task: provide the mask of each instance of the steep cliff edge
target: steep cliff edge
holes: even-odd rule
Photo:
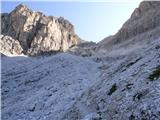
[[[59,17],[59,18],[51,16],[45,16],[43,13],[39,12],[35,12],[29,9],[26,5],[20,4],[10,13],[2,13],[1,16],[1,24],[2,28],[1,30],[3,35],[6,35],[11,37],[19,41],[24,53],[30,55],[36,55],[41,54],[47,52],[61,52],[65,51],[71,47],[78,44],[80,42],[80,38],[75,34],[74,27],[69,21],[64,19],[65,18]]]

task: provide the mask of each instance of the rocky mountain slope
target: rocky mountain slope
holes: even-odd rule
[[[142,120],[140,119],[149,120],[160,120],[160,53],[160,39],[157,39],[148,46],[143,47],[136,50],[132,52],[128,55],[113,56],[99,57],[93,57],[93,60],[100,64],[98,68],[101,73],[98,77],[97,82],[83,93],[72,107],[67,111],[62,120],[121,120]]]
[[[151,40],[153,39],[157,39],[159,37],[160,27],[160,10],[159,12],[160,6],[160,2],[149,1],[145,1],[140,3],[139,7],[135,9],[130,18],[126,21],[122,27],[115,35],[107,37],[103,40],[98,43],[97,52],[100,53],[110,51],[108,52],[115,50],[113,49],[129,47],[131,48],[136,46],[140,44],[140,46],[141,46],[147,43]],[[130,47],[131,46],[133,47]]]
[[[133,13],[130,19],[125,23],[117,34],[109,37],[97,44],[91,43],[84,43],[74,47],[67,52],[49,56],[29,57],[22,56],[10,57],[5,56],[1,58],[2,76],[2,119],[5,120],[159,120],[160,118],[160,33],[160,29],[159,25],[160,21],[155,21],[159,19],[159,1],[146,1],[141,3],[139,7]],[[156,23],[156,25],[152,27],[152,23]],[[118,41],[114,38],[120,38]],[[152,18],[153,21],[147,20]],[[143,29],[148,25],[147,29]],[[124,29],[126,25],[126,32]],[[145,21],[149,21],[146,24]],[[10,44],[10,42],[5,44]]]
[[[67,20],[61,17],[57,18],[52,16],[45,16],[43,13],[39,12],[35,12],[29,9],[26,5],[21,4],[15,8],[11,13],[2,13],[1,16],[1,22],[2,28],[1,30],[3,35],[6,35],[11,37],[14,39],[19,41],[19,43],[23,49],[23,53],[29,55],[34,55],[41,54],[47,52],[54,52],[65,51],[71,47],[78,44],[80,40],[80,38],[75,34],[74,30],[74,26]],[[22,51],[18,51],[18,53],[20,52]]]

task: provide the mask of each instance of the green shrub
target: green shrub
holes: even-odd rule
[[[132,114],[129,118],[129,120],[135,120],[135,116]]]
[[[160,76],[160,65],[158,65],[154,71],[149,75],[148,79],[151,81],[157,80]]]
[[[117,90],[117,88],[116,83],[114,84],[113,84],[108,94],[109,95],[113,95],[111,94]]]

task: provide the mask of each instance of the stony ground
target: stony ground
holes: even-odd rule
[[[160,77],[159,79],[160,71],[160,40],[158,39],[145,46],[145,45],[140,48],[133,51],[128,54],[120,54],[116,56],[109,55],[96,57],[81,57],[65,53],[52,56],[39,57],[35,58],[22,56],[12,57],[1,57],[2,65],[2,118],[4,120],[83,120],[132,120],[137,120],[141,119],[150,120],[160,120]]]
[[[98,64],[92,61],[87,58],[85,59],[81,57],[71,55],[66,53],[67,54],[61,54],[49,57],[30,58],[21,56],[17,57],[2,57],[2,116],[2,120],[33,120],[44,119],[57,120],[61,118],[69,108],[71,108],[73,105],[86,89],[91,86],[97,81],[99,74],[98,68]]]
[[[74,106],[69,111],[65,116],[64,119],[67,118],[67,120],[75,119],[74,120],[83,118],[83,120],[142,120],[159,120],[160,118],[160,59],[160,39],[158,39],[145,46],[144,46],[126,55],[120,55],[116,57],[111,56],[101,57],[97,61],[101,63],[100,69],[103,71],[101,75],[96,84],[86,90]],[[83,106],[85,107],[85,112],[81,107]]]

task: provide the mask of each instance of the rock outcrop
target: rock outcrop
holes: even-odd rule
[[[69,53],[79,56],[85,57],[89,57],[93,55],[95,51],[96,47],[96,43],[92,42],[82,42],[84,43],[80,43],[80,44],[75,46],[68,50]]]
[[[138,8],[137,7],[133,13],[132,13],[131,17],[122,27],[119,31],[116,36],[117,36],[117,42],[120,42],[121,40],[125,40],[130,38],[147,31],[155,28],[159,26],[160,26],[160,10],[159,12],[160,6],[160,2],[150,1],[145,1],[141,3]]]
[[[2,28],[2,34],[5,35],[10,36],[14,39],[18,40],[23,49],[25,54],[32,55],[37,55],[45,52],[49,52],[53,51],[54,52],[61,51],[61,52],[65,51],[71,47],[78,44],[80,40],[80,38],[76,35],[74,31],[74,27],[69,21],[64,19],[65,18],[59,17],[59,18],[51,16],[46,16],[40,12],[35,12],[29,9],[26,5],[21,4],[15,8],[12,12],[8,14],[8,13],[1,14]]]
[[[7,36],[0,35],[0,39],[1,39],[0,43],[1,47],[0,49],[0,53],[2,53],[2,57],[4,55],[17,55],[22,54],[23,50],[18,40],[12,39],[11,37]]]

